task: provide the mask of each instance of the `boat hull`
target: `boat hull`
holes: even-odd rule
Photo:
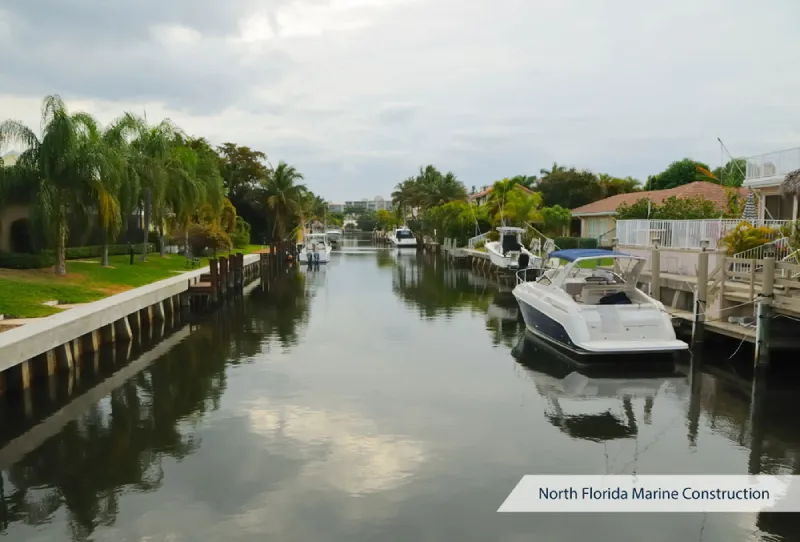
[[[416,239],[398,239],[394,236],[390,236],[389,240],[394,247],[399,248],[417,248],[417,243]]]
[[[302,248],[298,256],[298,262],[301,263],[324,264],[329,263],[331,256],[331,248],[327,246],[325,250],[310,251]]]

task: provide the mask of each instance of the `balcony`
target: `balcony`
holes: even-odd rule
[[[800,147],[784,150],[750,157],[746,159],[746,168],[744,186],[756,188],[760,187],[777,186],[783,181],[785,175],[800,168]]]

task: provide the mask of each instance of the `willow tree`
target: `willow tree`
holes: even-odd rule
[[[166,193],[170,177],[170,163],[174,164],[175,157],[171,153],[179,130],[171,120],[166,119],[155,125],[149,125],[145,119],[127,112],[121,121],[124,126],[123,132],[130,142],[128,158],[138,180],[140,190],[137,199],[143,215],[143,230],[142,261],[146,261],[148,245],[148,236],[152,222],[161,223],[166,219]]]
[[[32,130],[19,121],[7,120],[0,124],[0,147],[13,142],[21,143],[26,149],[19,158],[13,173],[6,176],[6,184],[27,186],[6,186],[9,191],[24,190],[31,195],[32,217],[41,225],[46,236],[54,242],[56,249],[56,259],[55,272],[60,275],[66,274],[66,247],[70,215],[84,211],[93,203],[91,181],[96,178],[101,168],[107,167],[103,162],[104,156],[95,136],[97,125],[93,118],[85,113],[69,113],[62,99],[57,94],[45,97],[42,106],[42,129],[41,138]]]

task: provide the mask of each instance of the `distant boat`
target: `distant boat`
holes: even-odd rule
[[[303,263],[324,264],[330,262],[332,247],[325,233],[305,233],[299,253],[299,263]]]
[[[417,242],[416,238],[412,232],[408,227],[402,226],[392,231],[388,237],[389,241],[395,246],[399,248],[413,248],[417,247]]]
[[[526,231],[522,228],[516,227],[501,226],[497,228],[500,236],[499,240],[485,243],[485,248],[489,255],[492,264],[502,269],[506,269],[515,271],[519,269],[541,269],[542,265],[542,259],[532,253],[523,246],[521,236]]]
[[[325,232],[328,239],[332,245],[338,245],[341,243],[343,236],[343,231],[338,228],[332,228]]]

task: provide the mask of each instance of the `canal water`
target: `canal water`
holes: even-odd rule
[[[467,269],[455,269],[429,256],[347,244],[326,267],[278,276],[265,290],[258,286],[243,299],[195,322],[186,322],[85,363],[79,377],[4,403],[0,417],[0,536],[2,540],[188,541],[239,540],[295,542],[322,541],[670,541],[800,540],[800,521],[796,514],[500,514],[497,509],[524,474],[701,474],[791,473],[800,470],[800,434],[796,422],[796,385],[753,383],[729,357],[736,345],[718,346],[709,364],[697,358],[677,371],[633,376],[580,374],[526,338],[508,289]]]

